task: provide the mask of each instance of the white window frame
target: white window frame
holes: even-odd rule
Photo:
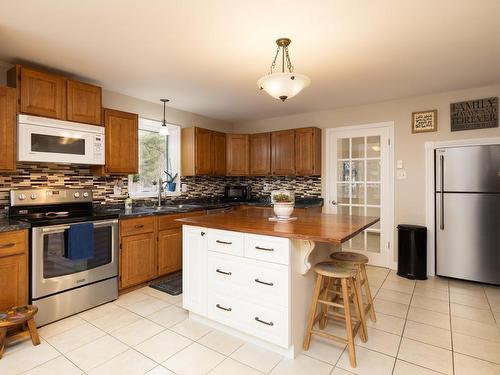
[[[172,165],[171,167],[174,173],[178,173],[176,180],[177,183],[175,192],[170,192],[165,190],[162,192],[162,196],[177,196],[181,195],[180,182],[181,144],[180,146],[181,130],[181,126],[173,124],[167,123],[167,125],[169,132],[168,146],[170,155],[172,160]],[[160,128],[162,124],[161,121],[140,117],[139,120],[139,131],[143,130],[155,132],[159,132]],[[157,192],[131,192],[129,187],[130,198],[150,198],[159,196]],[[133,176],[132,174],[128,176],[128,187],[132,186],[133,182]]]

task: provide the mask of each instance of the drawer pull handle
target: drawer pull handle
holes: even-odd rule
[[[231,245],[232,243],[233,242],[229,242],[218,240],[216,240],[216,243],[227,245]]]
[[[226,272],[219,269],[216,269],[216,272],[226,275],[232,275],[232,272]]]
[[[266,282],[262,281],[257,278],[254,281],[258,283],[263,284],[268,286],[272,286],[275,284],[271,282]]]
[[[15,246],[15,243],[8,243],[6,244],[2,244],[0,245],[0,249],[9,248]]]
[[[139,229],[144,227],[144,225],[142,224],[138,224],[134,226],[136,229]]]
[[[272,326],[275,324],[272,322],[267,322],[263,320],[259,319],[259,317],[255,317],[255,320],[260,323],[270,326]]]
[[[258,246],[255,246],[255,249],[265,251],[273,252],[275,250],[272,248],[266,248]]]
[[[219,304],[216,304],[216,307],[222,310],[230,312],[231,310],[232,312],[232,308],[229,307],[229,308],[224,307]]]

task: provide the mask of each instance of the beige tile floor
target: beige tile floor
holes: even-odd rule
[[[416,282],[401,278],[385,269],[370,266],[368,272],[378,318],[376,323],[369,321],[369,339],[366,343],[356,340],[357,368],[351,368],[345,346],[314,337],[310,350],[291,360],[205,326],[187,320],[187,312],[181,308],[181,297],[173,297],[146,287],[121,296],[118,300],[44,327],[39,330],[42,341],[41,346],[33,347],[29,341],[9,347],[0,363],[0,375],[24,374],[53,375],[104,374],[195,375],[200,374],[223,375],[256,375],[261,374],[284,375],[304,374],[331,375],[368,374],[421,375],[440,374],[473,375],[500,374],[500,288],[439,278]],[[341,327],[331,326],[330,330],[343,335]]]

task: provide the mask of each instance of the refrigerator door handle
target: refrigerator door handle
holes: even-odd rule
[[[440,155],[440,193],[441,197],[440,202],[440,229],[444,231],[444,155]]]

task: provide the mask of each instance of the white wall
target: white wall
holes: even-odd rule
[[[292,128],[311,126],[326,128],[390,121],[395,121],[395,160],[403,159],[408,179],[395,181],[395,224],[408,223],[425,225],[425,185],[424,142],[429,141],[500,136],[500,128],[454,132],[450,132],[450,103],[466,100],[495,96],[500,96],[500,83],[491,86],[455,91],[353,107],[332,110],[313,112],[246,122],[234,123],[234,131],[240,133],[253,133]],[[438,109],[438,131],[432,133],[412,134],[410,126],[411,115],[413,111]],[[293,99],[284,105],[293,105]],[[275,105],[283,105],[277,100]],[[323,151],[323,162],[326,155]]]

